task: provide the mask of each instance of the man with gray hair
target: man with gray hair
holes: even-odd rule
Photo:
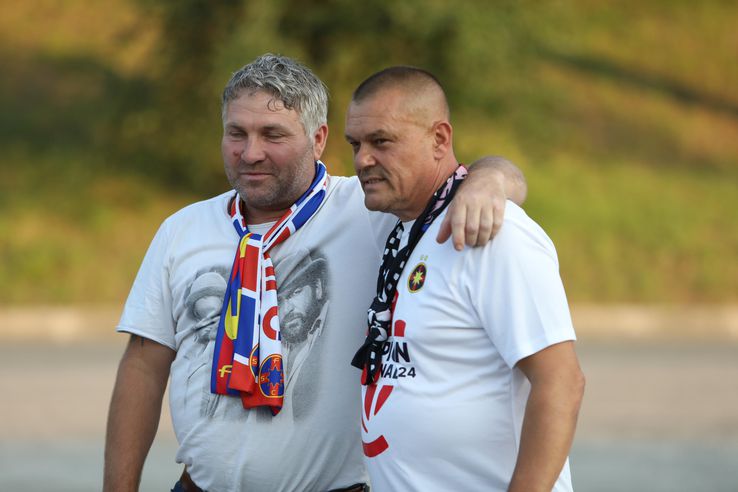
[[[320,159],[328,137],[326,87],[309,69],[286,57],[263,55],[234,74],[223,92],[223,134],[221,147],[225,171],[232,190],[178,211],[163,222],[148,250],[130,292],[117,330],[132,335],[120,364],[109,411],[105,458],[104,491],[137,490],[143,465],[157,429],[163,395],[169,376],[171,418],[179,444],[176,460],[186,468],[174,490],[263,491],[364,490],[367,478],[362,458],[359,424],[359,390],[348,353],[364,336],[365,307],[384,240],[394,221],[390,215],[366,211],[358,179],[329,176]],[[456,246],[487,241],[501,215],[495,204],[509,195],[524,196],[525,185],[513,165],[496,160],[460,192],[455,202],[455,219],[447,222]],[[191,308],[206,284],[209,297],[218,285],[223,303],[219,313],[208,303]],[[490,187],[498,190],[488,207]],[[295,276],[311,277],[309,281],[296,281]],[[222,283],[216,278],[229,270]]]

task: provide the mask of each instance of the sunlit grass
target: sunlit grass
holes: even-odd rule
[[[0,192],[3,197],[0,218],[0,260],[2,267],[0,278],[0,303],[118,302],[124,299],[148,245],[161,220],[195,198],[191,195],[161,190],[143,177],[120,175],[101,175],[88,172],[94,162],[80,162],[79,157],[36,154],[33,159],[37,168],[33,173],[26,167],[30,157],[22,155],[11,156],[11,166],[0,169]]]

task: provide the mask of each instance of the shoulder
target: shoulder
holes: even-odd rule
[[[540,225],[530,218],[522,208],[508,200],[506,204],[504,222],[499,232],[488,245],[483,248],[494,254],[516,254],[531,248],[554,258],[556,257],[556,251],[553,242]]]
[[[187,205],[164,219],[159,228],[152,243],[163,245],[179,242],[182,238],[199,237],[206,235],[212,235],[222,228],[222,224],[229,224],[227,208],[228,201],[235,192],[231,190],[214,197]]]
[[[524,210],[509,199],[506,203],[504,219],[501,229],[493,239],[485,245],[480,247],[471,247],[465,246],[463,250],[455,253],[460,256],[473,256],[494,253],[500,250],[509,250],[524,244],[536,245],[543,249],[555,252],[553,243],[542,227],[526,214]],[[441,223],[448,210],[444,210],[442,214],[434,220],[433,225],[423,236],[435,238]],[[453,256],[455,251],[450,239],[439,246]]]
[[[210,218],[219,216],[228,217],[228,212],[227,210],[228,202],[235,192],[232,189],[217,196],[190,204],[177,211],[165,219],[164,223],[170,226],[175,226],[182,223],[188,223],[193,220],[196,220],[202,217]]]
[[[529,270],[535,265],[547,265],[545,269],[558,270],[558,262],[556,250],[552,241],[546,233],[522,208],[507,200],[503,225],[495,237],[485,245],[480,247],[466,247],[461,251],[456,251],[451,241],[431,246],[439,249],[450,264],[457,265],[475,277],[483,272],[516,269]],[[435,236],[443,217],[441,216],[434,221],[432,228],[426,232],[424,240],[426,244],[435,243]]]
[[[336,194],[344,197],[358,195],[363,197],[363,192],[361,189],[360,183],[357,177],[355,176],[350,177],[329,175],[328,194]]]
[[[336,208],[343,214],[350,214],[354,217],[367,214],[367,210],[364,206],[364,195],[357,177],[350,177],[336,176],[330,175],[328,184],[326,200],[324,206]]]
[[[356,176],[348,177],[330,175],[326,199],[323,207],[331,212],[327,213],[335,223],[337,219],[350,221],[351,226],[368,233],[379,251],[381,252],[388,235],[397,220],[393,215],[369,210],[364,205],[364,193],[359,180]]]

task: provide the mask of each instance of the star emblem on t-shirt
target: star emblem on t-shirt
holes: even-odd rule
[[[412,270],[408,279],[408,290],[412,293],[416,292],[421,289],[425,282],[427,274],[427,269],[424,263],[420,263]]]

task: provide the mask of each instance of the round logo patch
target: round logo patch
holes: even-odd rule
[[[260,369],[259,382],[260,388],[263,395],[269,397],[282,397],[284,394],[284,383],[282,369],[282,359],[280,355],[272,354],[263,361]]]
[[[427,273],[427,269],[424,263],[421,262],[413,269],[408,278],[408,290],[412,293],[419,291],[423,286],[425,282]]]

